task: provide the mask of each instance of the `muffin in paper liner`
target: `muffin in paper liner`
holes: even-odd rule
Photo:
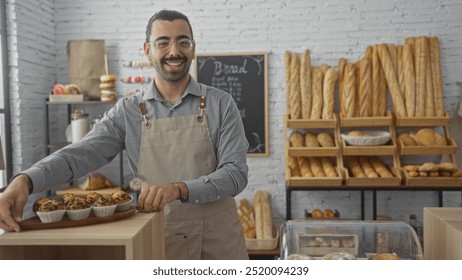
[[[90,214],[92,208],[90,207],[83,209],[70,210],[66,210],[67,216],[72,220],[80,220],[88,218]]]
[[[59,222],[63,219],[64,215],[66,212],[66,210],[62,209],[60,210],[56,210],[47,212],[43,212],[37,211],[36,213],[40,219],[42,223],[54,223]]]
[[[130,200],[125,202],[119,203],[118,202],[116,210],[120,212],[125,211],[129,209],[133,200],[133,196],[130,196]]]
[[[112,215],[114,213],[117,206],[117,204],[112,204],[114,205],[104,206],[93,206],[92,208],[94,212],[95,216],[99,217],[103,217]]]

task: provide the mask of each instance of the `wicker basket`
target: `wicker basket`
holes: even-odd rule
[[[247,249],[250,250],[273,250],[277,248],[279,237],[279,231],[277,227],[273,227],[273,238],[269,239],[245,239]]]

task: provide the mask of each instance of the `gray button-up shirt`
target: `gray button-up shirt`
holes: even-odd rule
[[[120,99],[113,108],[106,112],[101,120],[83,139],[60,150],[43,159],[22,173],[26,174],[31,178],[35,193],[41,192],[83,176],[97,169],[113,160],[121,150],[126,150],[129,165],[134,175],[138,174],[137,166],[140,152],[142,118],[140,112],[139,103],[144,101],[148,112],[148,119],[156,119],[187,115],[198,114],[199,102],[203,85],[198,83],[191,77],[188,85],[180,100],[176,104],[172,105],[162,98],[152,82],[144,94],[140,93],[129,98]],[[239,194],[247,185],[248,167],[246,163],[246,157],[248,146],[241,118],[236,105],[230,94],[214,88],[207,86],[207,106],[205,112],[207,116],[210,133],[217,161],[217,167],[214,172],[185,182],[189,189],[189,202],[196,203],[210,202]]]

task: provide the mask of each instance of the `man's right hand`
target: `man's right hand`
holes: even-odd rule
[[[22,174],[14,178],[0,197],[0,228],[6,231],[13,231],[20,232],[20,227],[18,223],[22,221],[23,210],[29,196],[29,187],[30,181],[28,175]]]

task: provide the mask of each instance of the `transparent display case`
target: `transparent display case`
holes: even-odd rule
[[[281,225],[280,232],[280,245],[281,250],[280,255],[281,259],[297,259],[301,256],[305,259],[324,259],[328,256],[342,254],[350,256],[354,256],[354,259],[369,259],[379,255],[383,256],[392,254],[400,259],[417,260],[423,259],[422,249],[418,238],[413,228],[404,222],[392,221],[287,221]]]

